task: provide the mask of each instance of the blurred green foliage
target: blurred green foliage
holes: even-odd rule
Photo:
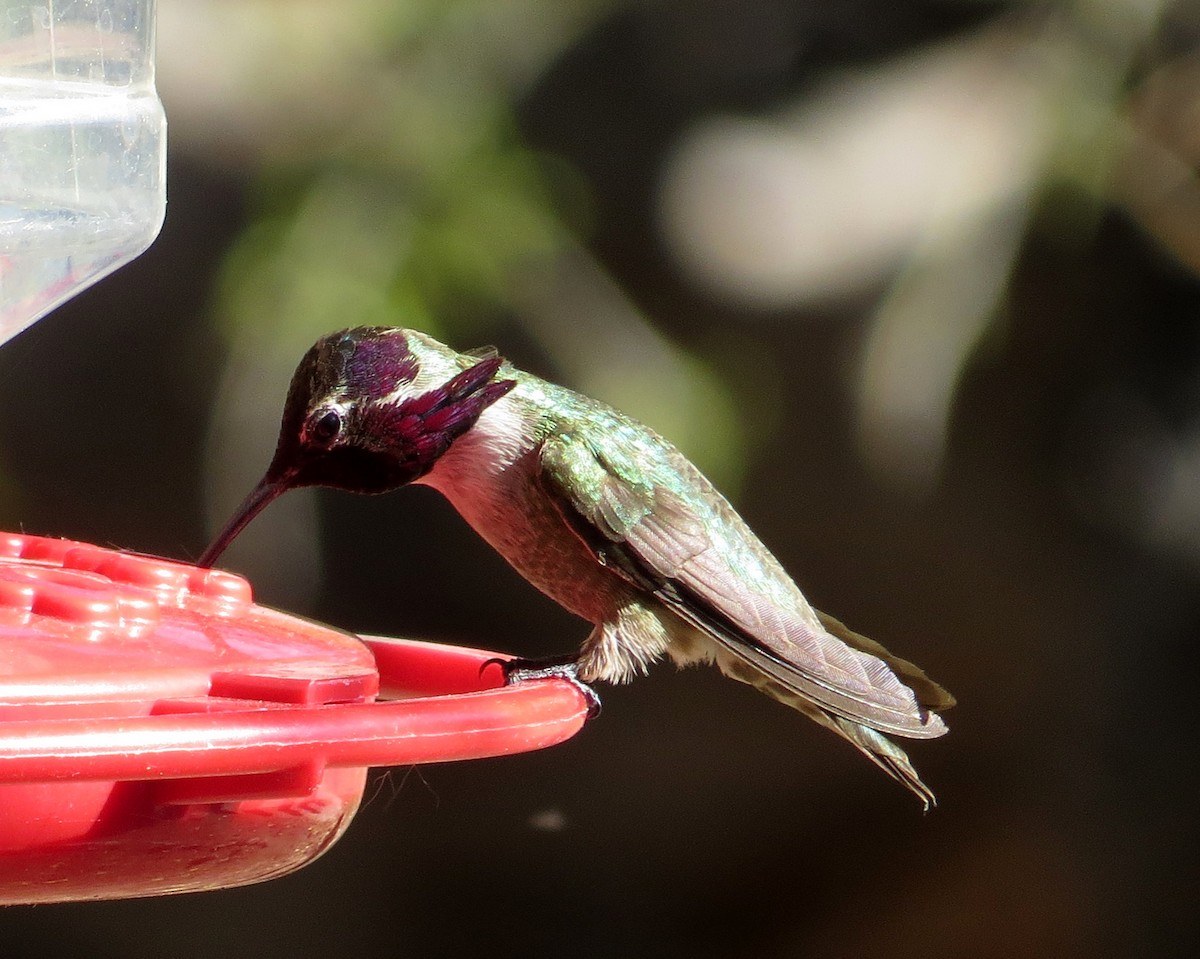
[[[312,98],[312,114],[262,136],[252,201],[252,221],[228,256],[216,306],[236,365],[268,352],[292,358],[323,333],[350,325],[396,325],[420,328],[461,348],[503,340],[503,324],[515,322],[544,351],[557,375],[654,424],[700,461],[727,490],[736,486],[745,456],[732,393],[708,365],[665,342],[627,302],[627,318],[647,327],[637,335],[658,344],[626,364],[621,352],[631,332],[627,325],[588,333],[588,363],[573,363],[580,349],[545,331],[545,318],[531,323],[528,313],[557,292],[544,285],[564,257],[578,258],[582,248],[569,223],[586,221],[586,185],[561,159],[537,154],[523,143],[512,110],[526,83],[611,4],[589,0],[562,4],[411,1],[385,4],[367,1],[342,5],[340,17],[359,18],[356,29],[341,25],[340,53],[324,48],[321,88]],[[320,41],[291,25],[288,58],[307,56],[305,43]],[[273,19],[293,15],[272,3],[261,12]],[[573,324],[570,307],[556,322]]]

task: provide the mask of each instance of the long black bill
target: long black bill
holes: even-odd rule
[[[228,546],[256,515],[264,509],[268,504],[287,490],[289,486],[286,479],[271,479],[268,473],[257,485],[246,498],[225,526],[204,552],[195,565],[202,568],[211,567]]]

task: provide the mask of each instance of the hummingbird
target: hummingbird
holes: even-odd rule
[[[490,545],[536,588],[594,626],[576,654],[548,661],[512,660],[503,664],[510,682],[560,674],[584,684],[628,682],[665,655],[680,666],[705,662],[781,701],[843,738],[918,797],[927,811],[937,800],[892,737],[937,738],[948,731],[941,715],[955,700],[914,665],[813,607],[732,506],[679,450],[650,428],[598,401],[514,368],[491,348],[460,353],[417,330],[363,326],[320,338],[299,363],[287,393],[276,450],[265,474],[197,562],[209,567],[263,507],[291,488],[321,486],[375,495],[415,483],[437,489]]]

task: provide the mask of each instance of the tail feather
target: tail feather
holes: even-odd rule
[[[859,723],[831,714],[816,704],[781,685],[769,676],[754,669],[742,660],[718,652],[716,659],[719,667],[729,677],[753,686],[762,692],[794,709],[848,741],[887,774],[912,792],[922,803],[926,812],[938,804],[934,793],[921,779],[904,751],[884,734]]]
[[[830,722],[825,724],[854,745],[869,759],[895,780],[911,791],[922,801],[925,813],[938,804],[933,792],[920,778],[905,752],[891,740],[875,730],[836,716],[828,716]]]

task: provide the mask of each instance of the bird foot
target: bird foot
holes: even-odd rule
[[[538,659],[505,659],[495,658],[487,660],[481,667],[481,672],[491,665],[498,665],[504,674],[507,685],[534,680],[550,678],[564,679],[581,692],[588,705],[587,718],[592,719],[600,714],[602,706],[600,698],[593,688],[579,678],[577,661],[573,656]]]

